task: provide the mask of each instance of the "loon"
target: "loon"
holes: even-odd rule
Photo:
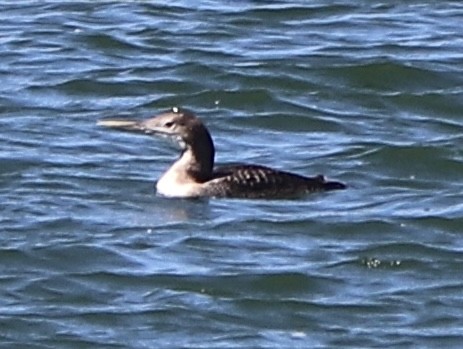
[[[189,198],[208,197],[215,197],[261,199],[288,199],[300,197],[308,193],[343,189],[347,186],[340,182],[325,180],[324,176],[308,177],[259,165],[240,164],[214,168],[214,159],[215,151],[213,141],[208,130],[201,120],[191,111],[175,107],[170,110],[152,118],[142,121],[106,119],[98,121],[97,125],[128,131],[149,134],[164,135],[174,139],[182,148],[181,157],[161,176],[156,185],[157,193],[167,197]]]

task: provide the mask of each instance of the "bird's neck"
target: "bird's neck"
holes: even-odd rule
[[[183,160],[184,163],[187,164],[187,171],[196,181],[201,182],[207,181],[212,177],[214,162],[215,151],[213,141],[209,133],[206,128],[202,128],[195,133],[195,136],[187,146],[179,160]]]
[[[183,174],[196,182],[202,183],[212,178],[215,151],[212,139],[206,129],[205,132],[195,135],[195,138],[188,144],[186,146],[180,157],[172,166],[169,170],[169,172],[172,170],[178,173],[183,173]]]
[[[208,132],[204,127],[204,132],[200,131],[195,133],[193,137],[184,137],[183,140],[185,147],[181,155],[161,177],[158,181],[157,185],[157,189],[160,194],[173,197],[190,197],[201,196],[204,190],[203,185],[212,178],[214,162],[214,147],[212,139]]]

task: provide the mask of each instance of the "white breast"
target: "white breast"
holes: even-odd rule
[[[186,182],[179,180],[179,178],[168,171],[161,177],[157,183],[156,188],[158,194],[168,197],[185,197],[183,198],[191,197],[195,197],[200,196],[201,188],[201,184],[193,182]]]
[[[168,197],[188,198],[201,196],[201,193],[204,191],[203,184],[197,182],[189,176],[187,170],[190,164],[195,161],[190,149],[187,149],[182,155],[161,177],[158,181],[156,186],[157,192],[161,195]]]

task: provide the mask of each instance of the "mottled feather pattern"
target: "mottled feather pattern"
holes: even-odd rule
[[[208,189],[211,196],[232,196],[230,195],[248,198],[258,198],[270,196],[276,198],[287,198],[299,196],[312,192],[326,190],[323,176],[319,176],[311,178],[258,165],[237,165],[217,168],[214,172],[213,181]]]

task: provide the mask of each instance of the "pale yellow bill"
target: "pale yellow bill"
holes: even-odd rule
[[[122,120],[98,120],[97,123],[97,125],[101,126],[110,127],[127,127],[135,125],[137,123],[136,121]]]

